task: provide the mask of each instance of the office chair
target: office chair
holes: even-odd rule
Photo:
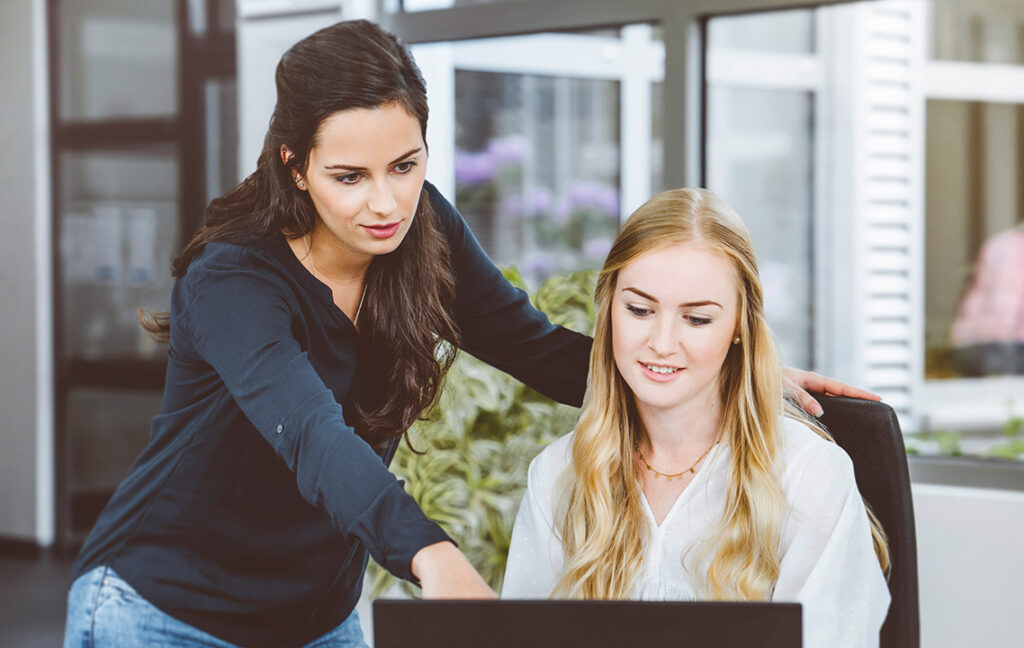
[[[895,412],[886,404],[873,401],[813,394],[825,410],[821,421],[836,441],[851,457],[859,490],[887,533],[891,562],[891,570],[888,583],[891,596],[890,609],[881,631],[880,648],[920,648],[920,638],[916,538],[909,474],[902,434]]]

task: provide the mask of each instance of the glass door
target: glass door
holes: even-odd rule
[[[138,309],[166,311],[172,284],[168,264],[201,221],[206,202],[235,183],[235,156],[234,97],[235,56],[232,3],[212,0],[139,3],[128,0],[49,1],[53,153],[55,253],[54,264],[58,541],[71,547],[82,538],[148,438],[151,417],[159,413],[167,348],[151,339],[138,325]]]

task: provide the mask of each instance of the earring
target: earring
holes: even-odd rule
[[[301,190],[306,190],[306,185],[300,174],[298,170],[292,167],[291,171],[293,178],[293,180],[298,188]],[[290,159],[292,155],[288,155],[288,159]]]
[[[732,343],[735,345],[735,344],[739,344],[740,342],[741,341],[739,336],[738,336],[733,339]]]

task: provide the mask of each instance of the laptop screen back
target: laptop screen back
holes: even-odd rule
[[[374,645],[378,648],[569,648],[582,645],[587,648],[683,646],[689,648],[801,648],[801,605],[793,603],[682,602],[503,600],[376,600],[373,607]]]

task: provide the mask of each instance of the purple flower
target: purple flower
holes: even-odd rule
[[[523,198],[520,194],[514,193],[510,193],[501,195],[499,211],[502,217],[510,219],[517,219],[523,216],[524,212]]]
[[[491,155],[494,160],[496,166],[500,166],[504,164],[522,165],[526,159],[529,148],[529,144],[525,136],[515,134],[492,139],[487,143],[486,152]]]
[[[619,194],[617,189],[602,183],[593,181],[572,181],[569,186],[566,198],[566,209],[568,214],[577,209],[594,209],[608,216],[617,216],[619,212]]]
[[[472,185],[490,181],[494,179],[498,165],[494,157],[487,152],[473,153],[457,150],[455,154],[455,169],[456,183],[460,185]]]
[[[547,215],[552,211],[554,204],[554,199],[550,190],[543,186],[537,186],[524,195],[517,193],[502,193],[500,210],[502,215],[512,218],[524,217],[529,218],[534,218]]]
[[[554,207],[554,197],[550,189],[544,186],[535,186],[524,198],[523,203],[526,214],[533,217],[540,216],[550,213]]]
[[[557,260],[548,252],[540,250],[536,250],[528,253],[523,257],[521,264],[522,271],[526,276],[539,277],[544,277],[549,275],[558,269]]]
[[[606,257],[612,246],[613,240],[607,237],[588,239],[583,244],[582,252],[585,259],[589,261],[603,261]]]
[[[571,212],[571,208],[568,201],[564,198],[559,200],[557,206],[551,213],[550,222],[556,226],[561,227],[567,224],[569,220],[569,216]]]

